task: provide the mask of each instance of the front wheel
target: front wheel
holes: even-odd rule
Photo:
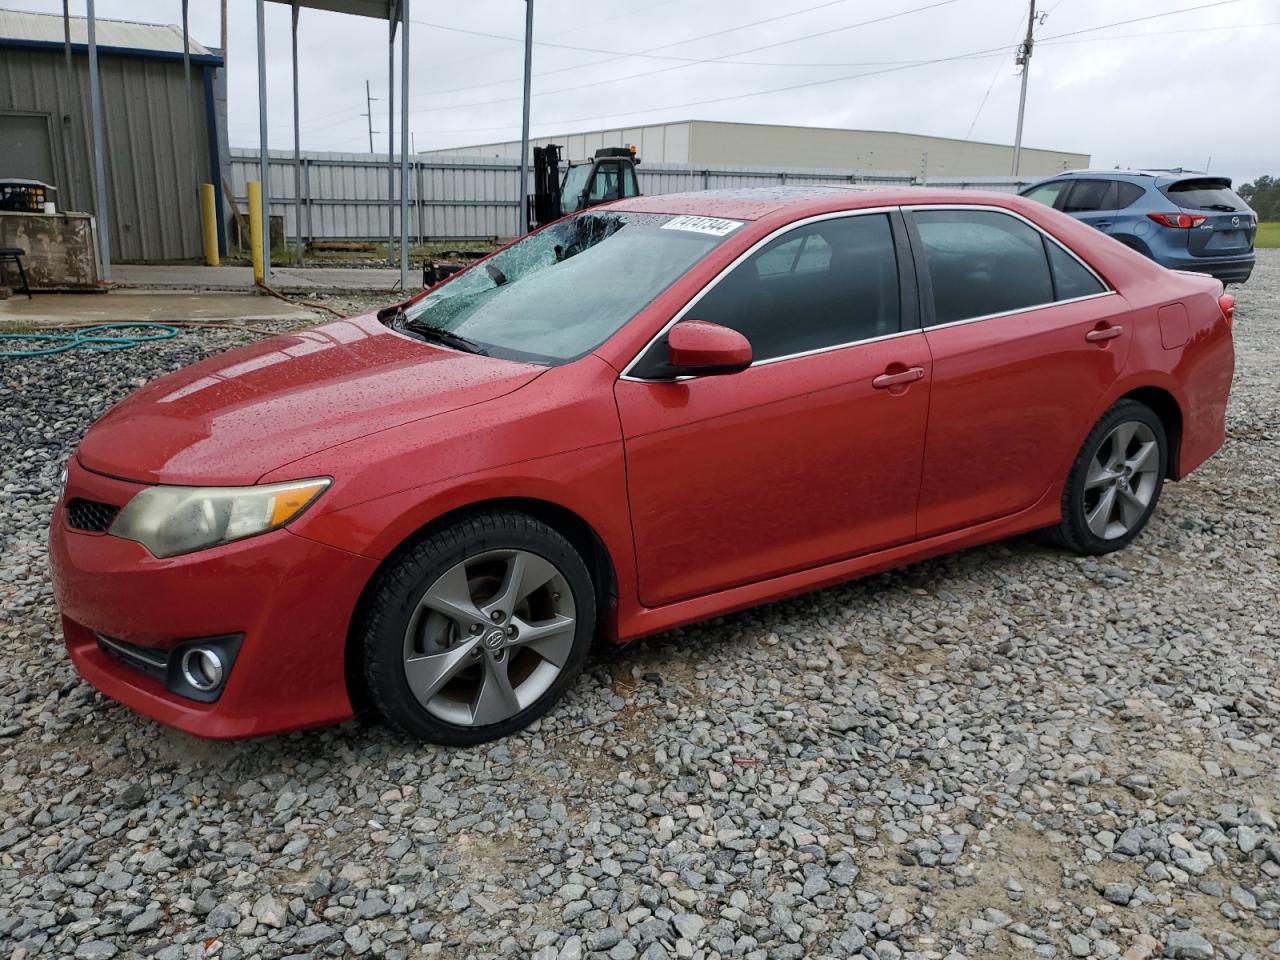
[[[368,687],[382,715],[393,726],[412,737],[449,745],[469,745],[501,737],[527,726],[555,703],[580,673],[595,629],[594,589],[586,565],[570,543],[553,528],[525,514],[504,512],[481,514],[462,519],[421,540],[383,572],[363,624],[365,672]]]
[[[1132,541],[1145,526],[1156,507],[1167,471],[1168,440],[1161,420],[1148,406],[1133,400],[1121,400],[1111,407],[1088,435],[1068,475],[1062,499],[1062,522],[1050,532],[1054,540],[1082,555],[1100,555],[1120,549]]]

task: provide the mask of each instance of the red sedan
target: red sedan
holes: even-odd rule
[[[1150,519],[1165,480],[1182,478],[1220,448],[1233,365],[1232,300],[1212,278],[1170,272],[1069,217],[1019,197],[950,191],[824,187],[643,197],[591,209],[530,235],[403,305],[238,348],[148,384],[92,426],[71,461],[50,532],[51,567],[70,657],[91,684],[139,712],[203,737],[244,737],[339,721],[370,701],[394,727],[425,740],[464,745],[516,731],[544,713],[573,684],[594,638],[614,643],[976,544],[1039,529],[1077,553],[1100,554],[1126,546]]]

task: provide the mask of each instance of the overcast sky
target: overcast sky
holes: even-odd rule
[[[537,0],[532,118],[534,136],[669,120],[710,119],[876,129],[1012,143],[1019,86],[1012,58],[1026,27],[1027,0]],[[1264,173],[1280,175],[1280,0],[1039,0],[1044,19],[1037,27],[1023,144],[1092,154],[1096,166],[1204,166],[1243,181]],[[412,0],[411,129],[418,150],[514,139],[519,137],[524,5],[520,0],[478,0],[455,5]],[[365,80],[374,95],[375,149],[386,150],[387,23],[303,9],[300,28],[302,143],[306,150],[366,150]],[[230,138],[233,146],[257,145],[255,0],[229,0]],[[292,147],[288,5],[266,3],[270,146]],[[97,0],[98,17],[180,23],[180,0]],[[219,0],[190,0],[192,35],[207,46],[219,44]],[[0,6],[60,13],[61,0],[0,0]],[[84,13],[84,0],[70,0],[73,14]]]

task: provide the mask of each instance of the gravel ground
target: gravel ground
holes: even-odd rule
[[[1270,958],[1280,955],[1280,754],[1276,719],[1280,706],[1280,427],[1280,251],[1262,250],[1255,278],[1237,294],[1239,360],[1225,449],[1189,480],[1168,487],[1153,526],[1126,552],[1086,561],[1016,539],[664,635],[594,659],[568,700],[529,732],[479,749],[452,751],[402,742],[380,726],[358,724],[246,743],[208,744],[159,727],[98,696],[71,670],[58,635],[42,547],[58,469],[87,423],[143,380],[234,343],[237,334],[206,330],[146,348],[1,366],[0,635],[0,955],[223,957],[329,956],[515,958],[928,958],[1083,957]]]

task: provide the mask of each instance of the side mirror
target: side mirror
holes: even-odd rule
[[[698,320],[684,320],[675,324],[668,333],[667,340],[670,367],[674,376],[730,374],[747,369],[752,364],[752,349],[748,340],[741,333],[719,324]]]

